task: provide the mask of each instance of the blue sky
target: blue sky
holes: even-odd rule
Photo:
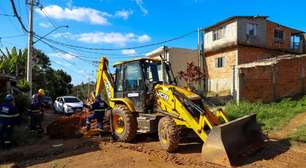
[[[34,30],[39,36],[49,32],[57,26],[69,25],[69,28],[62,28],[48,36],[49,39],[80,46],[100,48],[118,48],[142,45],[167,39],[189,32],[198,28],[203,28],[231,16],[240,15],[260,15],[269,16],[269,19],[291,27],[306,31],[306,10],[305,12],[306,1],[302,0],[254,0],[252,1],[240,0],[136,0],[40,0],[40,4],[44,6],[43,12],[38,8],[35,9],[34,21]],[[156,46],[134,50],[104,51],[93,51],[98,53],[92,53],[73,50],[60,45],[55,46],[69,53],[64,53],[60,51],[52,49],[39,41],[34,47],[41,49],[51,58],[53,68],[63,69],[73,77],[73,85],[90,80],[95,80],[95,72],[97,67],[87,60],[98,60],[102,54],[110,59],[111,64],[119,60],[124,60],[133,58],[160,46]],[[27,37],[22,31],[17,19],[13,17],[1,16],[1,14],[12,14],[12,11],[9,0],[2,0],[0,3],[0,18],[1,22],[0,26],[1,48],[16,46],[18,48],[25,48],[27,44]],[[165,44],[169,46],[175,47],[196,48],[197,38],[196,32],[185,38],[180,40]],[[23,22],[27,24],[27,14],[25,0],[15,0],[18,12],[22,17]],[[22,35],[24,36],[12,38],[7,36]]]

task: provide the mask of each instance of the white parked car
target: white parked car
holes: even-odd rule
[[[56,99],[54,103],[54,111],[57,112],[67,114],[72,114],[76,112],[81,112],[83,109],[84,104],[83,103],[81,100],[73,96],[64,96],[56,98]]]

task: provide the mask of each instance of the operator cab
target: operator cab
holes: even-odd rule
[[[152,105],[151,101],[153,101],[153,89],[156,84],[161,83],[170,84],[175,85],[176,83],[174,79],[170,64],[160,60],[156,59],[144,58],[123,62],[118,63],[114,65],[116,70],[115,89],[115,98],[123,98],[128,97],[134,104],[136,111],[142,113],[152,113]]]

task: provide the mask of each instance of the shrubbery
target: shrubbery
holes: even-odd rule
[[[280,102],[268,104],[266,104],[259,102],[254,103],[246,102],[244,101],[239,103],[239,106],[235,103],[228,103],[225,108],[225,111],[231,120],[251,113],[256,113],[258,122],[263,125],[262,127],[265,132],[267,132],[273,130],[278,129],[283,126],[287,123],[295,116],[299,113],[306,112],[306,97],[303,98],[299,100],[297,100],[285,99]]]
[[[24,80],[20,80],[17,82],[17,86],[21,91],[25,92],[28,92],[30,90],[30,86],[29,82],[23,79]]]
[[[15,101],[16,107],[18,111],[18,112],[22,113],[26,112],[27,108],[29,107],[30,101],[30,100],[27,94],[17,94],[15,97]]]

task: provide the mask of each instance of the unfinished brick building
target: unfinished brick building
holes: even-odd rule
[[[306,70],[306,54],[298,55],[284,55],[273,58],[258,61],[250,63],[242,64],[237,67],[239,74],[237,77],[237,84],[236,88],[237,92],[236,99],[238,101],[242,99],[250,101],[255,101],[260,100],[264,102],[269,102],[281,99],[285,97],[292,97],[306,94],[306,82],[305,84],[306,76],[305,78]]]
[[[237,95],[237,76],[239,75],[237,68],[239,65],[279,56],[279,55],[290,54],[301,54],[305,53],[305,32],[288,27],[269,20],[264,16],[234,16],[222,21],[203,30],[204,32],[204,45],[205,65],[204,67],[207,74],[207,78],[205,86],[209,95],[222,96]]]

